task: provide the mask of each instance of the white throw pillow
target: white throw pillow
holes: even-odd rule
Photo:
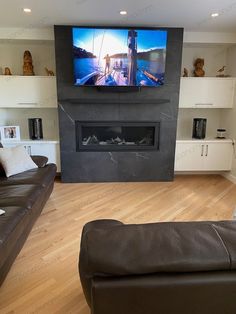
[[[7,177],[26,171],[31,169],[38,168],[36,164],[33,162],[31,158],[26,151],[24,147],[25,146],[15,146],[17,147],[7,148],[0,148],[0,162],[5,171]]]

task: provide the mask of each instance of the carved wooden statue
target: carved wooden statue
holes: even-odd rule
[[[12,75],[11,71],[9,67],[6,67],[4,73],[4,75]]]
[[[35,75],[34,70],[32,58],[32,56],[30,52],[30,50],[29,52],[28,50],[24,52],[23,61],[24,61],[23,66],[23,75],[30,76]]]
[[[194,72],[193,72],[195,77],[203,77],[205,76],[205,72],[203,68],[204,66],[204,59],[200,58],[197,58],[194,63],[194,68],[195,66]]]

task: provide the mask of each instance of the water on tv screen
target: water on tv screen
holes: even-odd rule
[[[167,37],[167,31],[151,29],[116,29],[86,28],[72,27],[73,37],[73,56],[75,81],[75,85],[79,86],[83,85],[96,86],[159,86],[164,84]]]

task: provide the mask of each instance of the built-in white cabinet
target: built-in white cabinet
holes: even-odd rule
[[[0,78],[0,108],[57,108],[57,100],[56,79],[55,77],[39,76],[6,76],[2,75]]]
[[[42,118],[44,134],[45,138],[53,140],[44,140],[39,141],[25,140],[13,141],[8,140],[2,142],[5,147],[10,147],[18,145],[24,145],[29,154],[36,155],[43,155],[48,157],[50,163],[55,163],[57,166],[57,171],[60,172],[60,168],[59,137],[57,125],[57,97],[56,76],[46,76],[45,66],[55,73],[55,51],[53,33],[42,30],[36,32],[29,30],[23,32],[19,30],[14,32],[10,30],[4,31],[0,34],[0,44],[1,48],[0,59],[0,74],[4,73],[4,67],[10,67],[12,75],[10,76],[0,75],[0,120],[1,125],[19,125],[24,138],[27,138],[28,132],[28,119],[36,117]],[[35,76],[22,76],[23,56],[25,50],[29,50],[32,54]],[[55,132],[50,130],[55,128]]]
[[[21,141],[11,141],[13,142],[7,141],[3,141],[2,143],[4,147],[13,147],[19,145],[23,145],[27,151],[30,155],[42,155],[47,157],[49,163],[55,163],[57,166],[57,172],[60,172],[60,159],[59,142],[57,141],[47,141],[45,140],[41,141],[23,140]]]
[[[233,108],[236,79],[234,78],[203,77],[183,77],[180,84],[179,107],[182,108]]]
[[[233,147],[231,140],[214,140],[210,141],[194,140],[177,141],[176,145],[175,166],[175,171],[227,171],[231,170],[232,165]]]

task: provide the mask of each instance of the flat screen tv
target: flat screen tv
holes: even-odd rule
[[[72,27],[73,49],[73,56],[75,83],[76,86],[145,86],[156,87],[164,84],[167,40],[167,31],[158,29],[118,28],[98,28]]]

